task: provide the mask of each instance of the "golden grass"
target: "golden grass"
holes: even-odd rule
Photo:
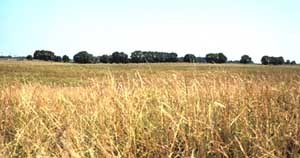
[[[0,63],[0,71],[4,73],[0,92],[0,157],[110,157],[193,157],[300,157],[300,67],[276,67],[232,65],[201,65],[179,64],[123,65],[84,65],[64,64],[54,65],[36,62],[24,63]],[[61,82],[65,78],[77,79],[75,84],[67,84],[68,80]],[[56,78],[47,81],[55,69],[57,73]],[[9,82],[16,76],[22,76],[22,79]],[[47,76],[35,79],[39,74],[43,74]],[[34,77],[22,75],[31,72]],[[10,71],[17,68],[14,73]]]

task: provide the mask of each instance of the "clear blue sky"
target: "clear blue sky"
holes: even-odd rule
[[[198,56],[203,56],[207,53],[214,52],[224,52],[229,59],[240,59],[241,55],[248,54],[258,63],[263,55],[283,56],[287,59],[295,60],[300,62],[300,0],[173,0],[67,0],[0,0],[0,54],[23,55],[31,54],[38,49],[52,50],[59,55],[66,54],[72,56],[79,51],[85,50],[96,55],[109,54],[115,51],[123,51],[129,54],[135,50],[145,50],[175,52],[181,56],[187,53],[193,53]]]

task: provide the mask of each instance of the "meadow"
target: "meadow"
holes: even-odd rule
[[[268,158],[279,157],[300,157],[300,66],[272,66],[228,64],[195,64],[175,63],[153,64],[81,64],[29,61],[0,61],[0,157],[6,158],[15,157],[35,157],[52,158],[56,157],[77,158],[120,157],[131,158],[188,157],[192,158],[207,157],[227,158],[232,157],[264,157]]]

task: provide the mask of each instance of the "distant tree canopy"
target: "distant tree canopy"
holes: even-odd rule
[[[209,63],[226,63],[227,59],[227,57],[222,53],[210,53],[206,55],[206,61]]]
[[[230,60],[225,63],[236,64],[240,64],[240,60]]]
[[[32,60],[33,59],[32,55],[27,55],[26,58],[28,60]]]
[[[81,64],[88,63],[93,63],[93,55],[88,53],[89,52],[83,51],[80,52],[74,55],[73,59],[75,63],[83,63]]]
[[[54,61],[56,59],[55,55],[52,51],[42,50],[36,50],[34,53],[33,58],[35,59],[47,61]]]
[[[281,65],[285,63],[284,60],[284,58],[282,57],[274,57],[270,56],[272,57],[267,56],[263,56],[261,60],[261,63],[265,65],[271,65],[269,64],[274,65]]]
[[[9,55],[7,56],[0,56],[0,58],[11,58],[13,57]]]
[[[62,57],[60,56],[55,56],[55,57],[54,61],[59,62],[63,61],[62,60]]]
[[[143,63],[150,62],[148,63],[163,62],[176,62],[178,61],[177,54],[175,53],[158,52],[144,51],[136,51],[131,53],[131,62],[136,63]]]
[[[286,60],[285,64],[290,65],[296,65],[296,62],[294,61]]]
[[[251,57],[247,55],[243,55],[240,60],[240,63],[245,64],[249,64],[253,63],[253,62]]]
[[[206,61],[205,57],[196,57],[196,62],[199,63],[206,63]]]
[[[193,54],[186,54],[183,59],[184,62],[188,62],[192,63],[196,62],[196,56]]]
[[[115,52],[110,55],[94,56],[85,51],[82,51],[74,55],[73,60],[76,63],[149,63],[172,62],[179,62],[202,63],[238,63],[249,64],[254,63],[249,55],[243,55],[240,60],[235,60],[227,61],[227,57],[222,53],[210,53],[203,57],[197,57],[193,54],[187,54],[184,56],[179,57],[176,53],[171,52],[171,53],[166,52],[148,51],[135,51],[131,53],[130,58],[126,53],[122,52]],[[34,56],[29,55],[25,58],[28,60],[36,59],[40,60],[62,62],[60,61],[66,62],[70,62],[70,58],[66,55],[62,56],[56,56],[54,52],[46,50],[36,50],[33,55]],[[261,59],[261,63],[265,65],[280,65],[284,64],[291,65],[295,65],[297,62],[289,60],[285,61],[283,57],[263,56]],[[10,56],[0,56],[0,58],[13,58]]]
[[[105,55],[107,54],[100,56],[99,58],[99,62],[104,63],[111,63],[112,61],[112,56],[110,55]]]
[[[114,52],[112,55],[112,57],[111,62],[114,63],[128,63],[129,62],[128,57],[128,55],[122,52]]]
[[[65,62],[69,62],[70,60],[68,56],[66,55],[64,55],[62,59],[64,63]]]

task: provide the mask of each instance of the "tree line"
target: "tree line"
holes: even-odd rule
[[[222,53],[210,53],[203,57],[197,57],[193,54],[187,54],[183,57],[178,57],[177,53],[171,52],[172,53],[165,52],[143,51],[135,51],[131,53],[130,58],[126,53],[122,52],[115,52],[110,55],[105,54],[101,56],[95,56],[91,54],[86,51],[81,51],[73,56],[73,62],[78,63],[84,64],[89,63],[154,63],[173,62],[177,62],[200,63],[215,63],[219,64],[224,63],[236,63],[249,64],[253,64],[252,58],[248,55],[243,55],[240,60],[236,61],[228,61],[226,56]],[[35,59],[39,60],[61,62],[71,62],[70,58],[66,55],[61,56],[57,56],[54,52],[46,50],[36,50],[33,55],[28,55],[26,58],[29,60]],[[262,56],[261,63],[265,65],[278,65],[289,64],[293,65],[297,62],[288,60],[285,61],[283,57]]]
[[[33,55],[34,56],[30,55],[29,55],[25,58],[28,60],[36,59],[39,60],[49,61],[62,62],[62,61],[65,62],[70,62],[70,58],[66,55],[62,56],[64,57],[58,56],[56,56],[54,52],[46,50],[36,50]]]

